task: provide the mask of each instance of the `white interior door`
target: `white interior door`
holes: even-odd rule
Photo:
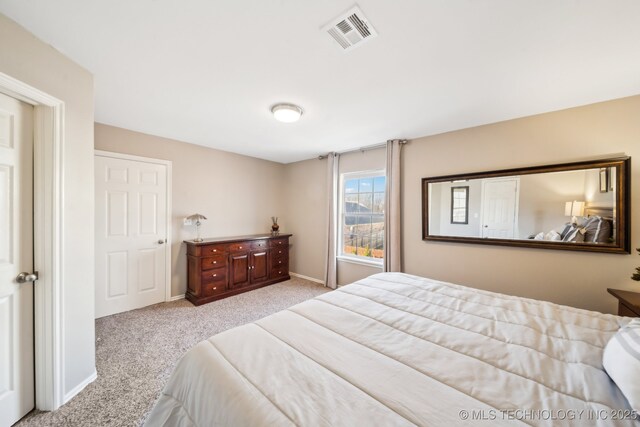
[[[33,272],[33,107],[0,93],[0,426],[9,426],[21,418],[34,407],[34,383],[33,280],[35,276],[25,277]],[[28,273],[19,280],[18,276],[23,272]]]
[[[509,178],[505,179],[487,180],[483,181],[482,224],[482,237],[487,238],[513,238],[517,227],[517,218],[519,198],[519,182],[518,178]]]
[[[95,310],[97,318],[150,305],[164,301],[167,282],[168,238],[167,219],[168,205],[168,165],[106,156],[97,154],[95,158],[96,236],[96,299]]]

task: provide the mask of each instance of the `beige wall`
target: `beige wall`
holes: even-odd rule
[[[606,293],[606,287],[637,289],[637,283],[629,279],[634,267],[640,263],[639,256],[588,253],[421,241],[421,178],[426,177],[545,164],[568,162],[624,153],[636,159],[632,163],[632,181],[638,178],[640,171],[640,96],[606,102],[413,140],[405,146],[403,158],[403,231],[404,266],[406,272],[504,293],[551,301],[599,311],[615,312],[616,301]],[[640,229],[637,225],[640,187],[632,184],[632,244],[634,248],[640,245]]]
[[[63,393],[67,394],[90,377],[95,371],[94,306],[94,236],[93,161],[93,78],[91,74],[46,44],[0,13],[0,72],[8,75],[59,99],[64,102],[64,146],[62,151],[64,200],[61,201],[64,214],[62,264],[64,281],[62,297],[64,338],[63,359]]]
[[[489,290],[607,312],[616,312],[616,301],[605,292],[607,287],[637,289],[637,284],[628,278],[640,260],[638,256],[582,253],[563,251],[435,242],[426,242],[421,239],[421,178],[426,177],[576,161],[625,154],[640,159],[640,96],[617,100],[509,121],[414,140],[403,147],[403,238],[404,270],[410,273]],[[325,247],[315,242],[324,242],[326,178],[325,161],[309,160],[286,165],[285,180],[288,191],[287,208],[290,212],[297,241],[307,243],[292,250],[292,271],[322,279]],[[369,270],[355,266],[347,272],[341,271],[342,283],[367,274]],[[638,218],[640,188],[632,185],[632,220]],[[640,227],[632,227],[632,247],[640,246]],[[638,161],[633,161],[632,179],[639,175]],[[376,152],[366,152],[360,157],[374,156]],[[344,155],[343,165],[351,163]]]
[[[284,178],[283,191],[285,195],[285,207],[288,219],[287,224],[287,229],[294,234],[290,254],[290,271],[305,276],[324,281],[324,273],[326,252],[327,200],[326,160],[311,159],[284,165]]]
[[[239,155],[96,123],[95,128],[95,149],[168,160],[172,161],[173,180],[172,187],[172,296],[184,294],[186,290],[186,247],[182,241],[195,238],[195,226],[183,226],[183,218],[198,211],[209,219],[201,226],[202,237],[218,237],[270,232],[271,216],[278,216],[282,231],[289,231],[290,216],[283,205],[285,187],[283,185],[284,165],[276,163]]]

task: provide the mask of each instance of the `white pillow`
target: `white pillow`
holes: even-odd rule
[[[545,235],[544,240],[551,241],[561,241],[562,239],[560,233],[554,230],[551,230],[550,232]]]
[[[640,383],[637,378],[640,378],[640,318],[636,318],[622,328],[610,339],[605,348],[603,356],[603,365],[610,378],[614,381],[628,401],[631,407],[636,411],[640,411]]]
[[[544,240],[544,232],[539,232],[539,233],[535,235],[534,240]]]

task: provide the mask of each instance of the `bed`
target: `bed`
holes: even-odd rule
[[[254,426],[457,425],[461,424],[512,425],[635,425],[630,406],[616,384],[609,378],[601,363],[606,342],[632,319],[474,289],[400,273],[380,273],[254,322],[216,335],[192,348],[179,362],[148,419],[146,426]]]

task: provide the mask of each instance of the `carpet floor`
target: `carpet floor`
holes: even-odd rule
[[[102,318],[96,320],[96,363],[98,378],[68,403],[53,412],[32,411],[15,426],[138,426],[143,424],[178,360],[186,351],[199,342],[215,334],[231,328],[252,322],[328,291],[325,287],[303,279],[293,278],[287,281],[197,307],[184,300],[160,304]]]

